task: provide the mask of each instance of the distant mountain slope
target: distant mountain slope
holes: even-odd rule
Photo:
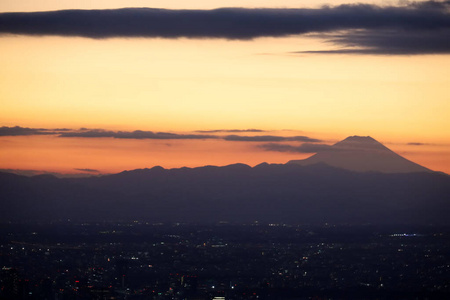
[[[302,160],[292,160],[287,163],[302,165],[308,165],[320,163],[324,163],[336,167],[359,172],[376,171],[374,172],[393,173],[426,172],[431,172],[431,170],[410,161],[392,151],[371,137],[351,136],[339,142],[327,149],[317,153],[309,158]]]
[[[309,223],[346,223],[350,224],[373,223],[401,223],[406,224],[429,223],[449,224],[450,202],[450,176],[435,172],[387,174],[383,173],[358,173],[321,164],[302,166],[294,164],[278,165],[262,164],[254,167],[239,164],[222,167],[209,166],[197,168],[165,169],[160,167],[130,171],[100,177],[61,179],[50,176],[26,177],[0,172],[0,220],[47,220],[64,219],[101,221],[106,220],[145,220],[151,222],[195,222],[199,223],[223,221],[240,222],[251,222],[257,220],[264,222]]]

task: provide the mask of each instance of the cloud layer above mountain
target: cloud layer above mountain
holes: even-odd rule
[[[314,153],[328,151],[334,151],[336,150],[329,145],[324,144],[306,143],[296,146],[285,144],[267,143],[259,146],[261,148],[266,151],[284,152],[299,153]]]
[[[0,127],[0,136],[21,136],[42,135],[52,135],[61,133],[66,131],[69,129],[50,129],[52,130],[41,128],[30,128],[17,126],[13,127],[2,126],[4,127]]]
[[[226,8],[210,10],[175,10],[144,8],[131,8],[111,10],[72,10],[25,13],[0,13],[0,33],[7,34],[76,36],[98,39],[118,37],[177,38],[217,38],[235,40],[248,40],[261,37],[280,37],[296,35],[313,34],[343,48],[337,50],[309,51],[319,53],[394,54],[429,54],[450,53],[450,1],[430,1],[426,2],[409,2],[400,6],[379,6],[362,4],[325,7],[314,9],[260,9]]]
[[[225,140],[230,141],[238,141],[259,142],[277,142],[288,141],[309,142],[320,142],[320,140],[311,138],[304,136],[293,136],[289,137],[277,136],[266,135],[262,136],[245,136],[233,135],[229,135],[224,137]]]
[[[65,129],[55,129],[33,128],[21,127],[19,126],[11,127],[4,126],[0,128],[0,136],[19,136],[42,135],[55,135],[61,138],[104,138],[127,139],[141,139],[164,140],[197,140],[218,139],[235,142],[282,142],[286,141],[307,142],[320,142],[320,140],[304,136],[286,136],[264,135],[254,136],[232,135],[193,134],[186,134],[162,132],[156,132],[139,130],[131,131],[115,131],[99,129],[92,129],[82,128],[77,130]],[[257,133],[265,131],[256,129],[242,130],[232,129],[234,130],[211,130],[206,132],[226,133],[233,132],[255,132]]]
[[[178,134],[163,132],[141,131],[143,130],[129,131],[117,131],[95,130],[86,130],[82,131],[76,131],[59,134],[59,137],[75,137],[94,138],[98,138],[109,137],[121,139],[157,139],[162,140],[185,139],[213,139],[218,137],[211,135],[207,135],[185,134]]]

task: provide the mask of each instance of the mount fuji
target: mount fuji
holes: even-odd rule
[[[304,160],[292,160],[287,163],[296,164],[304,166],[322,163],[335,167],[358,172],[367,172],[398,173],[427,172],[432,172],[432,171],[401,156],[389,149],[379,142],[369,136],[351,136],[327,148]]]

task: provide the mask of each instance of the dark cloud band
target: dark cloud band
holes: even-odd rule
[[[326,33],[341,31],[349,32],[330,40],[336,44],[346,46],[367,47],[361,51],[349,49],[331,51],[335,53],[353,53],[408,54],[406,50],[417,47],[416,51],[409,50],[411,54],[422,53],[450,53],[448,39],[450,27],[450,1],[431,1],[425,2],[409,3],[403,6],[345,5],[333,7],[324,7],[316,9],[260,9],[226,8],[211,10],[173,10],[146,8],[131,8],[111,10],[73,10],[25,13],[0,13],[0,33],[8,34],[75,36],[95,38],[130,37],[170,38],[216,38],[246,40],[261,37],[279,37],[292,35]],[[363,30],[363,36],[354,33],[355,30]]]
[[[71,137],[94,138],[101,138],[108,137],[122,139],[157,139],[162,140],[185,139],[214,139],[218,137],[212,135],[205,135],[183,134],[179,134],[160,132],[144,131],[138,130],[130,132],[124,131],[116,131],[94,130],[89,130],[87,131],[79,131],[63,133],[58,136],[61,137]]]
[[[110,131],[99,129],[91,129],[82,128],[78,130],[65,129],[55,129],[33,128],[21,127],[19,126],[11,127],[4,126],[0,128],[0,136],[20,136],[43,135],[56,135],[59,137],[65,137],[69,138],[73,137],[88,138],[106,138],[106,137],[122,139],[158,139],[162,140],[185,139],[215,139],[219,137],[214,135],[196,134],[178,134],[162,132],[142,131],[143,130],[130,131]]]
[[[40,128],[30,128],[17,126],[13,127],[2,126],[4,127],[0,127],[0,136],[21,136],[42,135],[50,135],[55,134],[61,131],[63,131],[66,129],[58,129],[52,130]]]
[[[218,139],[229,141],[254,142],[281,142],[285,141],[308,142],[320,142],[320,140],[311,138],[306,136],[290,136],[290,137],[266,135],[258,136],[227,135],[225,136],[205,134],[184,134],[161,132],[144,131],[140,130],[132,131],[112,131],[100,129],[90,129],[82,128],[78,130],[62,129],[39,129],[22,127],[18,126],[12,127],[4,127],[0,127],[0,136],[43,135],[55,135],[62,138],[104,138],[127,139],[143,139],[166,140],[195,140]],[[253,129],[243,130],[211,130],[205,132],[262,132],[262,130]]]

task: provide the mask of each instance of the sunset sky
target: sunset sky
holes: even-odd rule
[[[347,1],[285,0],[134,1],[2,0],[0,6],[0,169],[25,174],[44,172],[102,174],[159,165],[168,168],[245,163],[253,166],[263,162],[280,163],[312,156],[297,147],[303,143],[332,144],[351,135],[371,136],[402,156],[431,169],[450,173],[450,6],[449,2],[364,1],[365,5]],[[288,152],[268,151],[267,142],[291,145]]]

